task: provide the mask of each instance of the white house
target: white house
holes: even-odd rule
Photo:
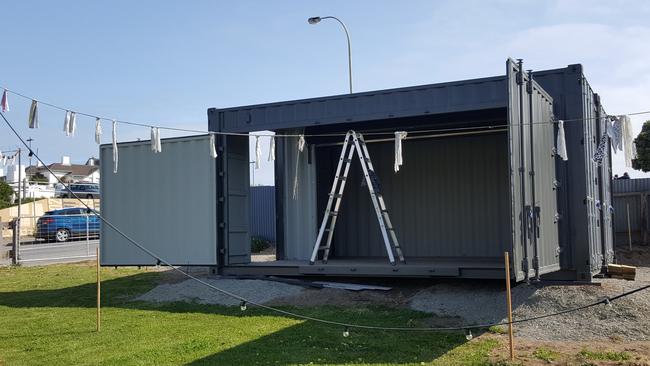
[[[58,184],[58,178],[66,182],[78,182],[99,183],[99,160],[95,158],[91,158],[87,160],[86,164],[71,164],[69,156],[63,156],[61,162],[48,165],[49,170],[42,166],[31,166],[27,168],[26,173],[30,181],[38,174],[42,175],[47,179],[47,183],[52,184]]]

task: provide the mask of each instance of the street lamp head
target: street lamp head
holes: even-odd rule
[[[320,22],[321,21],[321,17],[312,17],[308,18],[308,23],[311,24],[316,24]]]

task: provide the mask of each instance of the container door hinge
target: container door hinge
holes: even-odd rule
[[[539,268],[539,259],[535,257],[532,260],[532,264],[533,268]]]
[[[526,90],[528,94],[532,94],[533,89],[532,80],[530,77],[527,81],[526,86]]]
[[[524,258],[521,263],[521,267],[523,272],[526,273],[528,272],[528,262],[527,258]]]

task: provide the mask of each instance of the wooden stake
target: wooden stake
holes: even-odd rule
[[[100,295],[101,297],[101,289],[100,266],[100,257],[99,246],[96,249],[96,267],[97,289],[97,310],[96,329],[99,333],[101,329],[101,314],[100,310],[101,300]]]
[[[629,204],[630,203],[626,204],[627,212],[627,219],[628,233],[629,249],[631,252],[632,248],[632,241],[631,230],[630,217]]]
[[[504,252],[505,271],[506,287],[507,306],[508,318],[509,335],[510,355],[510,360],[514,362],[514,340],[512,320],[512,305],[511,298],[510,275],[510,267],[509,254],[508,252]]]

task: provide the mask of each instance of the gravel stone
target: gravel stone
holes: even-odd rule
[[[156,287],[150,291],[136,298],[135,300],[160,303],[161,302],[194,302],[202,304],[216,304],[230,306],[240,305],[240,301],[229,296],[220,293],[200,283],[193,280],[187,280],[182,282],[171,284],[163,284]],[[280,297],[299,295],[305,289],[302,287],[273,281],[255,280],[225,279],[203,278],[203,280],[221,289],[234,293],[254,302],[265,303]]]

